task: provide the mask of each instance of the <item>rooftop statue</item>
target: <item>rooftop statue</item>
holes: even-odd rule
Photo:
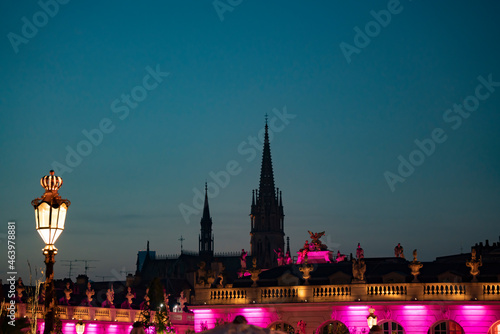
[[[310,231],[308,231],[312,240],[312,244],[314,245],[315,251],[327,250],[327,246],[321,243],[320,238],[325,235],[325,231],[317,233],[313,233]]]
[[[131,309],[133,304],[133,300],[136,296],[135,293],[132,292],[132,288],[129,286],[128,288],[127,286],[127,291],[125,295],[125,299],[127,299],[121,304],[121,308],[124,309]]]
[[[278,266],[286,265],[285,264],[285,260],[283,252],[280,247],[276,250],[275,248],[274,252],[275,252],[277,256],[277,260]]]
[[[346,257],[346,255],[345,254],[341,254],[339,249],[337,253],[336,259],[335,259],[337,263],[340,262],[345,261]]]
[[[314,269],[313,265],[309,264],[308,263],[308,258],[307,253],[304,260],[304,262],[299,268],[299,272],[300,270],[303,274],[303,279],[305,280],[304,284],[307,285],[310,283],[308,281],[311,276],[310,274]]]
[[[413,261],[408,264],[410,265],[408,265],[411,270],[411,274],[415,277],[414,278],[412,282],[414,283],[418,282],[417,276],[420,274],[420,270],[423,266],[423,264],[417,260],[417,252],[416,248],[413,252]]]
[[[359,242],[357,248],[356,253],[356,257],[357,259],[361,259],[364,258],[364,250],[360,247],[360,243]]]
[[[114,301],[114,291],[113,286],[112,284],[108,290],[107,288],[106,296],[106,300],[102,303],[101,307],[108,308],[115,308],[113,301]]]
[[[471,260],[466,262],[466,265],[471,268],[470,273],[473,277],[472,283],[473,282],[477,282],[477,276],[479,273],[479,267],[482,266],[482,260],[481,255],[478,261],[476,255],[476,250],[477,249],[473,248],[471,254]]]
[[[364,275],[366,271],[366,265],[364,260],[362,259],[352,259],[353,264],[352,265],[353,278],[353,282],[358,283],[364,283],[365,281],[365,277]]]
[[[404,259],[405,257],[403,252],[403,248],[400,244],[399,242],[398,245],[394,248],[395,256],[396,257],[402,258]]]
[[[133,300],[135,297],[135,293],[132,292],[132,288],[130,287],[131,286],[127,287],[127,292],[126,296],[125,296],[130,306],[131,305],[133,304]]]
[[[306,255],[310,263],[329,263],[333,262],[333,258],[331,252],[327,248],[319,239],[326,234],[323,232],[315,233],[308,231],[312,240],[310,243],[306,240],[302,249],[297,252],[298,255],[297,264],[301,264],[305,262]]]
[[[62,305],[70,305],[71,294],[73,293],[73,289],[72,291],[70,282],[66,282],[66,286],[64,290],[64,292],[65,296],[60,299],[59,302]]]
[[[207,264],[203,261],[201,261],[198,265],[199,269],[197,271],[197,275],[196,273],[197,279],[197,284],[200,285],[204,286],[207,280],[207,270],[205,269],[206,265]]]
[[[83,300],[82,301],[81,305],[84,306],[94,306],[93,297],[95,295],[95,291],[92,287],[90,282],[91,281],[87,282],[87,288],[85,292],[85,294],[87,298]]]
[[[181,310],[184,312],[186,301],[187,303],[187,299],[184,294],[184,291],[181,291],[180,296],[178,299],[178,302],[180,305]]]
[[[247,266],[246,263],[247,252],[243,249],[242,248],[242,252],[240,256],[241,269],[244,270],[245,270]]]
[[[251,279],[253,282],[252,287],[257,287],[257,282],[259,279],[259,274],[261,273],[261,269],[257,267],[257,258],[255,257],[253,257],[252,262],[252,268],[249,270],[248,271],[251,275]]]

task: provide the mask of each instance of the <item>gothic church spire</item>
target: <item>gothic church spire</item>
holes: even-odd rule
[[[281,193],[275,186],[269,138],[269,129],[266,115],[261,169],[259,189],[252,192],[251,219],[251,248],[252,256],[257,258],[258,265],[262,268],[270,268],[277,265],[276,253],[274,251],[280,249],[283,253],[284,247],[284,218]]]

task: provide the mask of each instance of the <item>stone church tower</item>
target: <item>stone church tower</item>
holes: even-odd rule
[[[267,118],[266,118],[264,142],[261,169],[259,189],[252,191],[251,220],[251,255],[257,258],[257,265],[261,268],[271,268],[277,266],[277,256],[274,250],[280,249],[284,253],[284,217],[281,192],[278,188],[275,188],[270,146],[269,142]]]

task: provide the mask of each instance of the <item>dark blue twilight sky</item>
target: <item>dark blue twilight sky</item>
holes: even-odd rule
[[[6,243],[7,221],[16,220],[17,262],[20,274],[26,276],[27,260],[34,266],[43,266],[42,241],[35,230],[31,200],[43,194],[38,180],[54,166],[65,182],[59,193],[72,201],[64,232],[57,242],[56,278],[68,276],[63,260],[95,260],[90,277],[119,275],[119,271],[134,271],[137,251],[145,249],[147,239],[159,255],[180,252],[179,235],[185,236],[184,249],[197,250],[200,216],[196,193],[203,190],[205,179],[211,184],[210,204],[216,251],[236,251],[249,247],[251,190],[258,187],[262,145],[258,138],[267,112],[275,134],[271,145],[276,184],[283,192],[286,231],[294,253],[308,237],[307,230],[326,231],[325,241],[335,252],[352,253],[360,241],[367,257],[392,255],[395,244],[402,243],[408,256],[417,247],[421,260],[467,251],[472,244],[486,239],[499,240],[500,197],[500,86],[499,1],[442,1],[329,1],[178,1],[70,1],[55,8],[53,0],[15,2],[6,0],[0,4],[1,52],[0,108],[1,196],[0,200],[1,240],[0,276],[5,282],[7,267]],[[82,262],[75,273],[84,272]]]

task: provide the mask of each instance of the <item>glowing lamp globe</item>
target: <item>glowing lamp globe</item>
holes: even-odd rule
[[[75,327],[77,334],[83,334],[85,329],[85,324],[80,320],[76,325]]]
[[[371,308],[369,308],[369,313],[370,313],[367,319],[368,326],[370,329],[377,324],[377,316],[374,315],[374,313],[375,309]]]
[[[63,183],[62,178],[54,175],[54,171],[50,170],[50,175],[43,176],[40,181],[42,187],[46,190],[43,196],[32,201],[32,204],[35,210],[36,229],[45,243],[44,253],[45,251],[52,250],[57,254],[57,250],[54,245],[56,241],[64,229],[65,220],[70,201],[61,198],[58,192]]]

